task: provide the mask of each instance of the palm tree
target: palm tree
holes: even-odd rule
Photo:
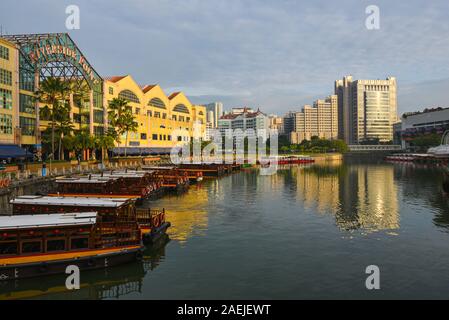
[[[124,115],[123,120],[123,129],[126,133],[125,153],[125,157],[127,156],[127,152],[128,140],[129,132],[137,132],[138,126],[138,122],[135,121],[135,118],[133,114],[132,115],[132,110],[130,110]]]
[[[138,124],[135,120],[135,118],[132,112],[132,108],[128,105],[128,101],[124,99],[120,98],[115,98],[109,102],[109,106],[108,117],[109,117],[111,126],[116,129],[117,134],[116,139],[117,143],[120,145],[121,140],[120,137],[126,133],[125,150],[125,158],[127,154],[127,148],[129,132],[136,132],[138,128]]]
[[[96,147],[95,146],[95,138],[86,130],[80,130],[75,136],[75,149],[78,151],[83,151],[83,160],[87,160],[84,155],[84,151],[88,149]]]
[[[126,111],[129,108],[127,100],[120,98],[113,98],[108,105],[108,118],[111,126],[110,130],[116,131],[116,141],[120,147],[121,139],[121,135],[124,133],[123,128],[123,118]]]
[[[101,156],[103,162],[107,157],[107,150],[108,150],[114,147],[114,139],[112,136],[108,135],[104,135],[100,136],[95,139],[95,143],[97,148],[101,149]],[[106,158],[105,156],[106,154]]]
[[[62,115],[61,105],[60,101],[66,99],[70,90],[70,86],[68,82],[67,82],[59,78],[49,77],[40,83],[39,89],[36,93],[37,98],[39,102],[47,104],[43,109],[42,109],[40,113],[43,117],[43,119],[47,119],[51,121],[51,146],[52,156],[54,159],[55,151],[55,126],[57,119],[58,115]],[[62,102],[62,106],[66,105]]]

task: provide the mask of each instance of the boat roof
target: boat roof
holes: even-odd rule
[[[97,184],[106,184],[111,181],[118,179],[118,177],[106,176],[104,177],[91,177],[89,180],[89,177],[85,177],[67,178],[56,179],[55,182],[58,183],[76,183]]]
[[[136,178],[140,178],[151,173],[151,171],[135,171],[131,172],[115,172],[109,173],[111,172],[106,172],[102,174],[94,174],[93,173],[92,178],[98,179],[96,178],[110,178],[108,177],[115,178],[131,178],[135,177]]]
[[[71,206],[94,207],[112,207],[116,208],[121,206],[130,201],[130,198],[119,198],[87,197],[65,196],[38,196],[29,195],[25,196],[19,196],[9,202],[12,204],[37,205],[62,206]]]
[[[49,214],[25,215],[0,216],[0,230],[17,229],[43,228],[54,227],[69,226],[88,225],[92,225],[96,223],[97,216],[97,212],[84,212],[80,213]]]
[[[172,170],[177,168],[174,166],[142,166],[142,169],[146,171],[150,171],[163,170]]]

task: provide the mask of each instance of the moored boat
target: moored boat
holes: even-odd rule
[[[21,215],[29,213],[35,214],[52,213],[78,212],[83,211],[97,211],[104,222],[112,222],[125,219],[131,221],[136,222],[141,232],[143,240],[145,244],[150,244],[157,240],[161,235],[165,234],[170,225],[166,220],[165,209],[141,208],[136,206],[136,199],[128,198],[119,198],[68,196],[20,196],[10,201],[14,215]]]
[[[0,216],[0,280],[15,280],[32,277],[55,274],[65,273],[67,266],[74,265],[81,270],[90,270],[110,267],[142,258],[142,249],[140,231],[136,223],[128,221],[103,222],[96,212],[79,212],[75,213],[26,215]]]
[[[316,161],[312,158],[314,157],[300,155],[298,156],[291,155],[289,156],[279,156],[266,158],[262,160],[263,164],[266,165],[273,163],[280,165],[293,164],[304,164],[313,163]]]

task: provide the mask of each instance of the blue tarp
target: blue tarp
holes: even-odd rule
[[[0,159],[7,159],[12,158],[10,159],[25,158],[32,158],[33,154],[20,147],[17,145],[0,145]]]
[[[126,154],[131,156],[133,155],[137,156],[138,155],[149,155],[166,154],[170,154],[171,150],[171,148],[156,147],[151,148],[145,147],[128,147],[126,151]],[[117,147],[112,150],[115,155],[124,155],[125,153],[125,148],[123,147]]]

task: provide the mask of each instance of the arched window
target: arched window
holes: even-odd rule
[[[166,107],[163,101],[160,99],[156,97],[155,97],[148,102],[148,106],[150,106],[162,109],[166,109]]]
[[[118,95],[118,97],[126,100],[130,102],[139,103],[140,103],[140,101],[139,99],[132,91],[128,90],[122,90]]]
[[[173,111],[178,112],[189,114],[189,111],[187,107],[183,104],[179,104],[174,107]]]
[[[199,115],[204,115],[202,111],[199,111]]]

